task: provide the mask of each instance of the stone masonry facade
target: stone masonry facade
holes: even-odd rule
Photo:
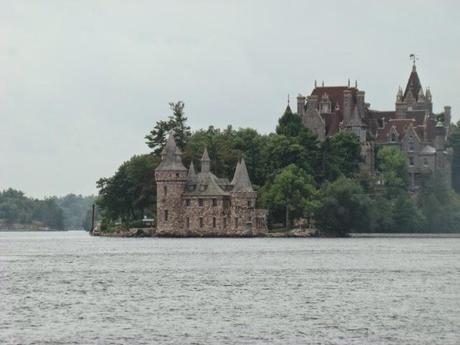
[[[192,162],[188,170],[183,165],[180,150],[175,143],[174,134],[170,133],[162,155],[162,160],[155,172],[155,176],[157,187],[157,224],[156,235],[164,236],[256,236],[265,234],[267,229],[266,222],[267,210],[256,209],[257,193],[253,190],[244,159],[238,162],[232,182],[225,178],[218,178],[210,170],[210,161],[206,148],[201,159],[201,171],[197,173]]]
[[[347,131],[356,134],[360,141],[362,158],[361,172],[371,175],[375,175],[375,164],[374,159],[376,146],[382,145],[398,147],[405,155],[411,182],[412,189],[416,190],[422,178],[427,175],[439,175],[449,186],[451,182],[451,150],[446,148],[446,143],[451,117],[451,106],[445,106],[443,112],[437,114],[433,112],[432,96],[430,88],[423,89],[414,63],[405,89],[399,88],[396,96],[395,109],[390,111],[383,111],[371,109],[370,104],[365,102],[365,92],[358,89],[357,83],[351,87],[349,81],[347,86],[317,86],[315,81],[315,87],[309,96],[298,95],[297,100],[297,112],[302,118],[303,124],[318,136],[321,141],[341,131]],[[292,112],[288,104],[285,112]]]

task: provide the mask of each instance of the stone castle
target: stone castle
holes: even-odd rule
[[[265,234],[267,210],[256,209],[256,202],[257,194],[253,189],[244,159],[237,163],[233,179],[231,183],[227,178],[218,178],[210,170],[210,159],[206,148],[201,159],[201,169],[199,173],[196,172],[192,161],[188,170],[184,166],[182,162],[182,154],[175,141],[174,134],[170,133],[165,146],[161,154],[162,161],[155,171],[155,178],[157,186],[157,224],[156,234],[162,236],[255,236]]]
[[[416,69],[415,60],[404,92],[400,86],[396,96],[395,109],[390,111],[380,111],[371,109],[370,104],[365,102],[365,92],[358,89],[356,82],[353,88],[348,80],[348,86],[324,86],[318,87],[315,81],[315,86],[308,98],[300,94],[297,98],[297,112],[302,117],[303,125],[313,131],[321,141],[341,131],[348,131],[356,134],[360,140],[363,162],[361,168],[361,172],[373,175],[375,171],[374,153],[376,145],[388,145],[400,148],[407,158],[407,164],[412,189],[416,189],[422,177],[427,174],[434,174],[442,176],[449,185],[451,181],[451,152],[445,148],[451,117],[451,106],[444,106],[444,112],[437,114],[433,113],[432,95],[429,88],[423,89]],[[286,111],[291,112],[289,104]]]

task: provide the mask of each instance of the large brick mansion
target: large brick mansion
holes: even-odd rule
[[[172,236],[253,236],[265,233],[267,210],[256,209],[257,192],[253,190],[244,159],[237,163],[234,176],[231,182],[226,178],[218,178],[210,170],[210,160],[206,148],[201,159],[201,170],[197,173],[192,162],[188,170],[184,166],[182,162],[182,154],[175,141],[174,134],[170,133],[161,155],[162,161],[154,172],[157,186],[157,235]]]
[[[302,118],[303,124],[317,134],[320,141],[341,131],[349,131],[354,133],[359,137],[363,159],[362,170],[370,174],[374,174],[374,153],[375,145],[390,145],[400,148],[406,156],[409,174],[411,178],[411,186],[415,189],[421,176],[428,174],[435,174],[440,175],[450,184],[451,179],[450,152],[445,146],[451,119],[451,106],[444,106],[444,112],[437,114],[433,113],[432,95],[429,88],[423,89],[414,63],[404,91],[400,87],[397,92],[394,111],[380,111],[371,109],[370,104],[365,102],[365,92],[358,89],[357,84],[353,88],[348,81],[348,86],[316,86],[309,96],[298,95],[297,100],[297,112]],[[287,111],[291,111],[288,105]]]

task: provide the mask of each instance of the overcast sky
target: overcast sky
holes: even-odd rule
[[[29,196],[40,197],[70,193],[85,194],[96,193],[95,181],[101,177],[110,176],[120,164],[134,154],[149,152],[143,138],[156,121],[169,116],[168,102],[183,99],[190,126],[194,129],[210,126],[254,127],[263,132],[272,131],[285,107],[288,93],[294,101],[297,93],[310,93],[315,79],[328,85],[345,85],[348,78],[358,81],[360,88],[366,91],[366,99],[374,109],[392,110],[398,85],[405,86],[411,68],[409,53],[419,55],[418,69],[422,84],[431,87],[435,111],[441,111],[444,104],[451,104],[454,120],[459,120],[460,98],[458,87],[460,76],[460,1],[446,1],[208,1],[52,0],[0,0],[0,190],[11,187],[22,190]]]

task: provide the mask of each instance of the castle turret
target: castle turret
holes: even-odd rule
[[[446,133],[446,129],[441,121],[438,121],[435,127],[435,134],[434,145],[436,150],[438,151],[442,151],[445,149]]]
[[[187,170],[182,163],[182,154],[175,141],[173,132],[170,132],[167,142],[161,154],[162,160],[155,172],[155,177],[157,188],[157,212],[156,216],[157,226],[157,233],[165,235],[169,233],[176,233],[183,228],[183,221],[181,211],[181,197],[183,193],[187,179]]]
[[[235,174],[232,183],[233,187],[231,192],[232,198],[232,216],[234,220],[235,227],[240,230],[244,229],[254,231],[256,227],[255,218],[255,206],[257,195],[252,186],[246,166],[244,158],[242,158],[235,171]]]
[[[449,128],[451,121],[451,106],[444,106],[444,126],[447,128]]]
[[[306,97],[300,94],[297,97],[297,112],[299,116],[303,116],[305,113],[305,103]]]
[[[351,121],[352,111],[353,111],[352,106],[352,94],[351,90],[347,89],[346,88],[343,92],[343,121],[345,125]]]
[[[207,148],[204,149],[203,155],[201,159],[201,173],[209,173],[210,171],[210,159],[208,153]]]

